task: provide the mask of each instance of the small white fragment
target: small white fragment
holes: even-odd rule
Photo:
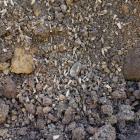
[[[46,90],[48,87],[47,83],[43,88],[43,90]]]
[[[7,6],[8,1],[6,0],[4,0],[4,5]]]
[[[13,0],[10,0],[11,5],[14,6],[14,4]]]
[[[53,138],[53,140],[57,140],[60,136],[61,135],[54,135]]]
[[[121,28],[122,30],[122,26],[120,22],[116,23],[116,24],[120,30]]]
[[[31,5],[33,5],[36,1],[37,0],[31,0]]]
[[[5,48],[3,48],[3,52],[5,52],[6,54],[7,50],[6,48]]]
[[[108,89],[111,89],[110,85],[107,84],[107,85],[104,86]]]
[[[66,95],[66,97],[68,97],[70,93],[70,90],[67,90]]]
[[[96,0],[96,3],[102,3],[102,0]]]
[[[102,16],[103,15],[107,14],[108,11],[106,10],[102,10],[98,15]]]
[[[0,11],[2,17],[3,16],[6,14],[7,10],[8,9],[4,9]]]

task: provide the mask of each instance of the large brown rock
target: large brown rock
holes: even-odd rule
[[[33,66],[34,64],[32,55],[23,48],[16,48],[14,53],[14,57],[12,58],[11,65],[11,72],[13,72],[17,74],[19,74],[23,73],[24,74],[28,74],[32,73],[33,69]]]
[[[133,48],[129,50],[127,55],[126,56],[124,60],[123,70],[124,78],[127,80],[131,80],[140,81],[140,47],[135,47],[137,48]]]

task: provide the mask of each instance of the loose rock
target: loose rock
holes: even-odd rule
[[[44,96],[43,99],[43,104],[44,106],[48,106],[52,105],[52,100],[49,98]]]
[[[4,101],[1,101],[0,104],[0,124],[3,123],[5,122],[3,121],[5,121],[9,111],[9,106],[4,103]]]
[[[139,60],[140,56],[140,47],[138,47],[130,49],[124,61],[123,71],[124,77],[126,80],[133,80],[140,81],[140,58]]]
[[[83,128],[79,127],[75,129],[72,131],[72,140],[85,140],[85,130]]]
[[[69,124],[73,117],[74,110],[70,107],[65,111],[64,117],[62,121],[64,124]]]
[[[101,109],[104,114],[111,115],[113,113],[113,109],[111,105],[103,105],[102,104]]]
[[[33,66],[34,64],[32,55],[28,52],[26,52],[24,48],[16,48],[14,53],[14,57],[12,58],[11,67],[11,72],[17,73],[18,74],[22,73],[29,74],[33,71]]]
[[[127,121],[134,120],[134,111],[133,113],[132,109],[130,105],[121,105],[120,108],[120,112],[119,110],[118,116],[119,120],[123,120]]]
[[[93,140],[116,140],[116,133],[115,128],[110,125],[105,125],[100,128],[98,130],[93,137]]]
[[[82,66],[80,62],[76,62],[75,65],[74,63],[70,70],[70,75],[73,77],[77,77],[79,74],[81,70]]]
[[[134,95],[136,99],[140,99],[140,90],[136,90],[133,92],[133,96]]]
[[[17,92],[16,87],[17,89],[15,82],[9,77],[7,78],[6,78],[4,86],[3,85],[4,90],[3,95],[8,98],[16,98],[17,94]]]
[[[35,107],[32,103],[29,103],[25,104],[25,107],[28,113],[34,114],[35,112]]]

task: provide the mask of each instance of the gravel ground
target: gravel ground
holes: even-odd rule
[[[136,47],[140,47],[140,0],[46,0],[0,0],[0,7],[0,74],[0,140],[131,140],[134,138],[138,140],[140,135],[140,82],[131,81],[125,80],[123,73],[123,60],[129,49]],[[129,63],[127,67],[132,67]]]

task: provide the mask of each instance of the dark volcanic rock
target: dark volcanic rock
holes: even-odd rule
[[[130,49],[127,55],[124,60],[124,64],[123,69],[124,78],[127,80],[133,80],[140,81],[140,47],[138,47]]]

